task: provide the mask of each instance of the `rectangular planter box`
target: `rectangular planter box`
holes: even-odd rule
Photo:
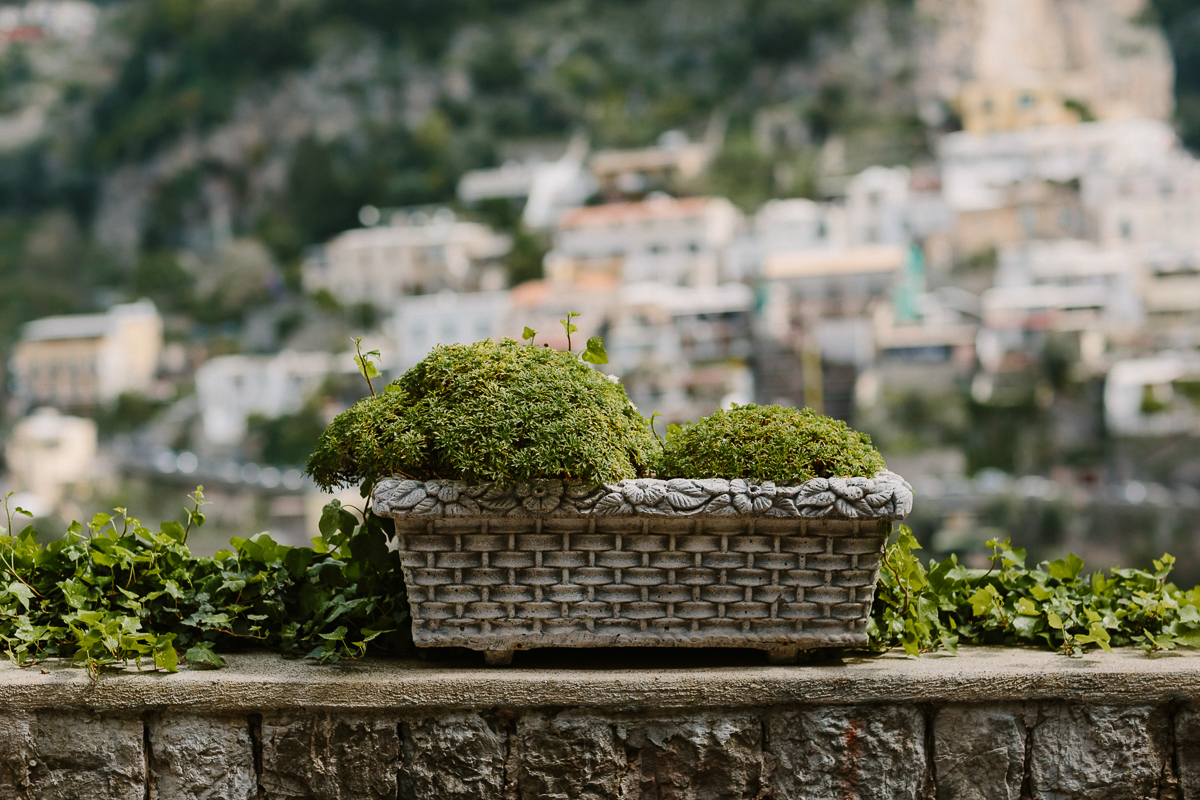
[[[397,480],[380,482],[372,498],[375,512],[394,518],[417,646],[463,646],[488,652],[491,663],[505,663],[515,648],[612,646],[748,647],[769,650],[774,660],[791,660],[801,648],[863,645],[883,549],[893,521],[911,509],[911,491],[899,477],[883,472],[874,479],[816,480],[796,488],[732,481],[628,481],[594,488],[545,481],[511,487]]]

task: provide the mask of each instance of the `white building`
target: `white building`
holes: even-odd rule
[[[273,356],[232,355],[216,357],[205,362],[196,371],[195,384],[204,436],[209,443],[223,446],[234,445],[242,441],[246,435],[248,418],[255,414],[273,418],[299,411],[329,375],[350,360],[346,357],[320,352],[301,353],[285,351]]]
[[[142,300],[134,303],[114,305],[105,313],[48,317],[26,323],[14,348],[10,364],[16,402],[25,407],[44,404],[64,408],[95,405],[116,399],[122,393],[148,393],[152,387],[162,346],[162,319],[151,300]]]
[[[487,339],[497,340],[506,334],[514,336],[519,335],[520,327],[513,331],[508,323],[512,305],[510,291],[503,291],[459,293],[444,291],[436,294],[404,297],[397,302],[394,314],[385,328],[397,345],[399,369],[406,369],[421,361],[435,345],[470,343]]]
[[[675,198],[656,196],[641,202],[609,204],[575,209],[562,215],[552,249],[545,259],[546,278],[558,289],[611,289],[624,284],[647,282],[691,286],[714,285],[726,279],[732,267],[729,251],[742,216],[726,198]]]
[[[583,205],[598,188],[596,181],[584,166],[588,143],[581,135],[572,139],[563,155],[556,160],[548,161],[532,158],[522,162],[509,161],[497,168],[473,170],[464,173],[458,185],[458,197],[469,206],[485,200],[500,199],[524,203],[522,222],[528,228],[536,230],[552,229],[566,210]]]
[[[600,368],[619,375],[632,400],[646,416],[658,410],[668,423],[692,420],[735,402],[742,404],[754,401],[753,375],[749,366],[751,314],[754,307],[754,292],[742,282],[703,286],[682,286],[648,282],[623,285],[608,316],[610,326],[604,339],[610,363]]]
[[[92,419],[61,415],[54,408],[41,408],[16,423],[5,445],[5,455],[9,472],[18,492],[28,492],[36,496],[49,510],[57,505],[62,498],[66,487],[82,482],[88,477],[97,454],[97,425]]]
[[[1139,293],[1138,266],[1128,251],[1106,248],[1087,241],[1063,239],[1010,246],[1001,250],[994,288],[985,291],[982,297],[984,319],[991,328],[1022,327],[1030,324],[1029,315],[1053,314],[1054,319],[1036,323],[1038,327],[1052,327],[1058,330],[1109,329],[1134,329],[1144,321],[1144,312]]]
[[[386,224],[351,230],[340,234],[311,256],[302,267],[303,286],[306,292],[327,291],[344,304],[371,303],[379,307],[389,307],[404,295],[436,292],[446,288],[456,290],[485,288],[490,282],[496,289],[503,285],[503,273],[498,261],[511,249],[511,239],[480,223],[459,221],[449,209],[440,209],[431,214],[424,211],[392,213]]]
[[[1200,418],[1196,405],[1200,398],[1200,359],[1191,354],[1165,352],[1152,357],[1117,361],[1110,369],[1106,379],[1104,393],[1104,411],[1107,428],[1112,434],[1130,436],[1158,436],[1184,434],[1194,431]]]

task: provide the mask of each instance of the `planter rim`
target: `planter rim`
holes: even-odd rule
[[[683,518],[758,517],[785,519],[814,519],[899,521],[912,512],[913,494],[911,485],[895,472],[881,470],[872,477],[816,478],[795,487],[740,479],[634,479],[595,484],[548,479],[509,483],[489,482],[474,483],[439,479],[420,481],[397,476],[379,481],[371,492],[372,509],[377,515],[399,519],[506,517],[541,518],[615,517],[620,518],[651,517]]]

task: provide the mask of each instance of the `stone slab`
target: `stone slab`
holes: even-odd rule
[[[149,722],[150,760],[150,800],[250,800],[257,798],[258,789],[249,719],[243,716],[222,716],[186,714],[167,712]]]
[[[514,739],[515,785],[516,797],[544,800],[606,800],[617,797],[626,768],[626,755],[619,743],[615,728],[611,721],[571,711],[558,714],[528,714],[517,721]]]
[[[1030,774],[1033,800],[1140,800],[1160,797],[1171,754],[1168,748],[1168,716],[1163,708],[1101,706],[1086,704],[1050,704],[1041,709],[1033,732]]]
[[[30,796],[42,800],[144,800],[146,785],[146,761],[144,743],[144,723],[139,719],[103,716],[81,713],[50,711],[36,714],[35,757],[30,762]]]
[[[1200,800],[1200,709],[1194,704],[1187,704],[1179,708],[1175,716],[1175,750],[1178,768],[1178,782],[1183,800]]]
[[[1024,777],[1027,747],[1036,718],[1036,708],[1022,704],[1001,704],[993,706],[972,706],[950,705],[937,710],[933,725],[933,747],[938,800],[1020,800]]]
[[[766,723],[769,749],[774,758],[772,785],[775,797],[814,800],[912,800],[926,783],[925,718],[919,709],[911,706],[877,707],[852,707],[817,707],[773,714]]]
[[[265,799],[275,800],[395,800],[397,789],[396,775],[400,746],[397,721],[353,715],[285,713],[281,714],[264,714],[261,727],[262,767],[259,779]]]
[[[708,800],[762,797],[764,784],[763,765],[763,725],[757,715],[730,713],[722,714],[702,713],[680,718],[640,721],[618,722],[614,729],[625,750],[627,770],[622,783],[620,796],[632,800]]]
[[[554,653],[539,660],[544,666],[521,668],[526,654],[517,653],[514,668],[484,668],[480,656],[439,659],[370,659],[327,666],[265,654],[227,654],[228,667],[220,670],[184,669],[174,675],[145,675],[134,671],[107,673],[94,686],[81,669],[44,662],[48,674],[0,663],[0,710],[27,709],[91,710],[139,714],[149,707],[201,713],[260,713],[264,710],[357,710],[415,715],[431,711],[503,708],[515,711],[553,707],[617,711],[740,708],[811,704],[981,703],[1057,700],[1115,705],[1176,703],[1200,696],[1200,654],[1184,651],[1167,658],[1148,658],[1137,649],[1069,658],[1047,651],[980,647],[961,649],[958,657],[939,655],[910,659],[896,653],[874,658],[851,656],[840,662],[791,666],[745,666],[747,655],[695,650],[684,659],[626,650],[617,657],[601,653]]]
[[[13,798],[27,798],[30,786],[30,762],[34,759],[36,752],[36,716],[28,711],[15,710],[8,713],[0,714],[0,797]]]
[[[452,712],[439,717],[409,720],[402,724],[402,749],[398,778],[399,800],[424,800],[431,797],[440,800],[502,800],[505,784],[509,732],[504,722],[491,715],[486,718],[478,713]]]

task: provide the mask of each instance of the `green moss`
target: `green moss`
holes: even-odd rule
[[[436,347],[429,356],[376,396],[365,398],[337,417],[321,437],[307,464],[307,473],[323,488],[368,483],[395,473],[417,478],[517,481],[546,477],[592,481],[611,481],[648,475],[662,449],[620,386],[580,361],[576,354],[523,345],[507,340]]]
[[[867,435],[850,429],[845,423],[819,414],[808,408],[798,410],[791,407],[746,405],[714,413],[673,432],[664,447],[663,477],[677,477],[770,480],[780,484],[795,485],[816,477],[871,476],[886,465]]]

